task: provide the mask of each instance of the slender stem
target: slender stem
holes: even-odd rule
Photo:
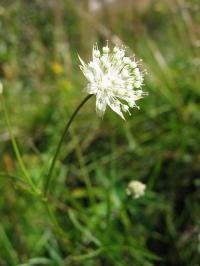
[[[44,188],[44,196],[46,197],[48,193],[49,188],[52,177],[53,171],[55,167],[55,164],[59,154],[61,147],[71,125],[74,119],[79,111],[82,107],[92,96],[93,95],[89,95],[84,98],[84,99],[75,110],[71,117],[67,123],[60,140],[57,147],[53,158],[51,163],[49,171],[47,177],[45,181]]]
[[[3,95],[0,95],[0,97],[2,104],[3,111],[8,130],[10,136],[13,149],[20,168],[25,177],[27,182],[31,187],[34,192],[34,193],[38,194],[39,193],[28,172],[24,164],[18,147],[16,140],[12,131],[12,129],[10,121],[8,114],[7,109],[5,102],[3,98]]]

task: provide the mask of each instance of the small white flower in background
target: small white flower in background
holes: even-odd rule
[[[3,85],[0,80],[0,94],[4,93],[3,92]]]
[[[132,195],[134,198],[138,198],[144,195],[146,187],[146,185],[139,181],[134,181],[136,180],[132,181],[129,183],[126,191],[128,195]]]
[[[96,110],[98,115],[102,117],[106,109],[107,105],[115,112],[119,115],[125,120],[123,112],[128,112],[130,115],[129,107],[138,107],[135,102],[140,99],[148,93],[143,92],[142,88],[144,77],[144,73],[139,69],[139,65],[135,58],[130,58],[125,55],[125,49],[117,47],[115,47],[111,50],[108,46],[103,47],[101,53],[97,46],[93,46],[93,56],[92,60],[87,64],[79,57],[81,64],[80,68],[87,79],[88,80],[87,91],[90,94],[96,94]]]

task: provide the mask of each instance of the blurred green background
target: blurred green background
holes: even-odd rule
[[[86,61],[90,59],[93,44],[97,42],[100,48],[109,39],[110,46],[125,44],[131,53],[135,53],[137,58],[142,58],[144,67],[148,70],[144,90],[149,92],[149,96],[138,102],[142,110],[132,109],[132,115],[124,122],[112,110],[107,110],[103,120],[98,118],[95,113],[95,98],[87,103],[80,113],[72,127],[63,147],[54,173],[50,196],[50,203],[65,234],[57,232],[52,224],[42,203],[27,191],[24,185],[11,178],[12,175],[21,176],[12,148],[0,105],[0,266],[30,265],[137,266],[163,265],[170,266],[200,266],[200,136],[199,132],[200,126],[200,2],[193,0],[120,0],[0,0],[0,78],[4,85],[4,94],[12,123],[13,131],[17,139],[26,165],[36,184],[41,186],[48,169],[49,163],[66,122],[75,108],[83,98],[86,82],[79,68],[77,53]],[[126,187],[131,180],[139,180],[147,184],[147,191],[144,197],[137,199],[127,196]]]

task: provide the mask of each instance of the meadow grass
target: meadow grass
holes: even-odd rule
[[[62,229],[58,229],[48,215],[48,211],[41,200],[30,194],[26,184],[22,182],[22,173],[15,157],[1,107],[0,130],[0,266],[24,265],[80,265],[87,266],[100,265],[131,266],[172,265],[198,266],[200,257],[199,226],[200,210],[199,206],[200,194],[200,162],[199,143],[200,113],[199,109],[200,81],[199,77],[200,63],[199,40],[200,7],[197,1],[186,2],[181,0],[152,1],[151,5],[141,13],[133,9],[121,9],[111,6],[96,14],[88,13],[83,0],[79,6],[72,1],[4,1],[0,3],[0,76],[4,86],[4,93],[14,134],[19,144],[23,160],[35,184],[41,188],[57,144],[67,121],[74,110],[83,98],[86,81],[79,70],[77,53],[89,60],[93,43],[98,42],[100,47],[109,39],[111,45],[125,44],[130,52],[143,59],[143,64],[147,71],[144,90],[150,93],[140,104],[140,110],[133,109],[130,117],[124,122],[109,109],[102,120],[95,115],[95,100],[91,99],[81,111],[70,129],[70,133],[61,150],[51,184],[49,196],[49,206],[57,218],[57,222]],[[127,185],[132,180],[140,180],[148,186],[145,196],[135,200],[126,194]]]

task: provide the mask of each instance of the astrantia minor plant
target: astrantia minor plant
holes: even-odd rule
[[[79,57],[81,63],[80,68],[87,79],[88,83],[86,87],[86,92],[90,95],[87,95],[74,112],[68,122],[58,145],[47,176],[44,188],[44,194],[46,198],[55,165],[60,149],[71,124],[79,111],[86,102],[94,95],[96,96],[96,112],[101,117],[104,115],[107,105],[123,119],[125,119],[123,112],[128,112],[130,115],[129,107],[135,107],[139,108],[135,102],[148,94],[142,90],[144,74],[139,67],[139,62],[135,61],[135,57],[131,58],[126,55],[126,50],[115,46],[111,51],[107,43],[107,46],[103,47],[101,52],[96,45],[93,47],[92,60],[87,64]]]
[[[86,96],[75,110],[66,125],[55,152],[48,171],[45,177],[43,191],[38,187],[37,187],[24,164],[16,141],[12,130],[5,102],[3,100],[3,88],[0,82],[0,96],[2,103],[5,119],[8,129],[15,154],[17,160],[25,181],[32,193],[38,196],[46,206],[51,219],[55,226],[59,229],[55,217],[48,204],[48,194],[55,165],[61,148],[65,138],[71,125],[79,111],[94,94],[96,98],[96,113],[102,118],[108,105],[111,109],[115,112],[123,119],[125,119],[124,114],[128,112],[130,116],[130,108],[135,107],[139,108],[136,102],[148,94],[142,90],[144,78],[144,72],[141,71],[140,66],[140,62],[136,61],[134,57],[127,57],[125,48],[119,47],[109,48],[108,43],[107,46],[103,47],[101,52],[96,45],[93,47],[92,60],[87,64],[79,57],[81,63],[80,67],[88,82],[85,90],[87,94]]]

